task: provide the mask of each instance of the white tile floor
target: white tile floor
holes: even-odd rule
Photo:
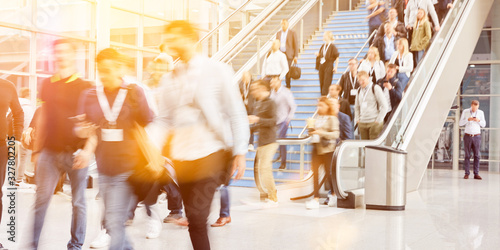
[[[232,223],[225,227],[209,229],[213,249],[426,249],[500,249],[500,173],[481,173],[483,180],[464,180],[462,171],[436,170],[427,173],[418,192],[408,193],[406,211],[394,212],[359,209],[354,210],[322,207],[318,210],[306,210],[303,202],[280,201],[280,207],[263,210],[241,202],[256,192],[247,188],[231,188],[232,201]],[[127,229],[136,249],[191,249],[187,230],[171,224],[163,224],[163,230],[159,238],[150,240],[145,239],[146,225],[144,210],[140,207],[133,225]],[[71,202],[60,196],[54,196],[48,212],[40,246],[40,250],[64,250],[69,236]],[[0,240],[9,249],[24,249],[30,234],[34,192],[24,192],[19,194],[18,205],[19,219],[18,224],[20,241],[15,244],[5,241],[7,236],[5,222],[0,228]],[[94,199],[96,191],[90,189],[87,193],[88,201],[88,223],[85,250],[98,233],[100,212],[99,202]],[[210,222],[216,221],[218,215],[219,202],[217,193],[210,218]],[[166,215],[166,204],[161,204],[161,208]],[[3,223],[7,219],[4,211]]]

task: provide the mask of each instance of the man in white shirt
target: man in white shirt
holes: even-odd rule
[[[471,108],[463,111],[459,122],[459,126],[465,126],[464,143],[464,149],[465,153],[464,162],[464,166],[465,174],[464,179],[468,179],[470,172],[470,162],[471,150],[473,150],[474,156],[474,179],[482,180],[482,179],[479,175],[480,148],[481,142],[481,127],[485,128],[486,123],[483,111],[478,109],[479,107],[479,101],[473,100],[471,103]]]
[[[297,63],[299,46],[298,39],[296,34],[293,30],[289,29],[289,24],[287,19],[283,19],[281,22],[281,30],[276,34],[276,39],[280,40],[280,50],[286,55],[289,68],[293,63]],[[291,78],[290,74],[286,74],[286,84],[287,88],[291,88]]]
[[[278,77],[280,81],[285,77],[289,70],[289,68],[286,55],[280,51],[280,42],[278,39],[274,39],[272,46],[272,49],[267,56],[264,61],[262,69],[261,75],[269,79],[269,80],[274,77]]]
[[[216,188],[223,184],[227,184],[233,172],[237,171],[236,179],[242,178],[246,165],[245,156],[247,152],[249,133],[249,124],[245,108],[231,69],[228,65],[213,60],[198,53],[196,47],[199,38],[198,29],[187,21],[177,20],[169,23],[165,28],[165,42],[171,55],[180,58],[180,62],[172,72],[163,77],[161,86],[158,90],[159,114],[148,129],[154,143],[161,149],[169,140],[168,153],[174,164],[187,218],[189,222],[189,232],[192,244],[194,249],[211,249],[207,230],[207,219],[210,212],[210,207]],[[166,135],[171,135],[168,141]]]

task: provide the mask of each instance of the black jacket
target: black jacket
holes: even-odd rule
[[[342,87],[342,91],[338,94],[348,101],[350,105],[354,105],[356,96],[355,95],[351,96],[352,83],[351,80],[350,73],[349,71],[345,73],[341,76],[341,78],[338,84]],[[360,85],[359,82],[356,77],[356,82],[354,85],[354,89],[358,89]],[[351,79],[354,80],[354,77]]]
[[[260,132],[259,133],[258,140],[258,145],[261,146],[276,142],[276,127],[277,129],[276,123],[277,121],[276,106],[275,102],[268,97],[266,99],[257,102],[255,112],[257,117],[259,117],[259,122],[255,124],[256,131]]]
[[[333,43],[331,43],[326,52],[325,59],[326,60],[324,64],[331,65],[332,65],[333,68],[333,64],[338,57],[339,57],[339,53],[336,47]],[[320,64],[321,66],[320,61],[323,56],[323,48],[325,45],[324,43],[319,50],[319,54],[317,58],[316,57],[316,62],[315,69],[318,70],[319,70]]]
[[[400,102],[402,98],[402,93],[403,91],[402,86],[399,82],[397,76],[396,76],[388,80],[392,84],[392,88],[389,92],[391,103],[391,107],[393,112],[396,109]],[[385,77],[376,82],[384,91],[384,87],[383,85],[387,80]]]

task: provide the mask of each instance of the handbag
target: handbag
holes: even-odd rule
[[[289,71],[290,75],[291,78],[296,80],[299,79],[300,79],[301,75],[301,68],[295,63],[293,64],[292,64]]]

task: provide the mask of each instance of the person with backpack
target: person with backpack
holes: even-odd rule
[[[366,71],[361,71],[358,73],[358,77],[360,84],[355,102],[355,122],[358,126],[361,139],[365,140],[369,139],[372,140],[377,138],[383,126],[383,122],[388,109],[388,105],[385,97],[382,88],[371,81]]]

